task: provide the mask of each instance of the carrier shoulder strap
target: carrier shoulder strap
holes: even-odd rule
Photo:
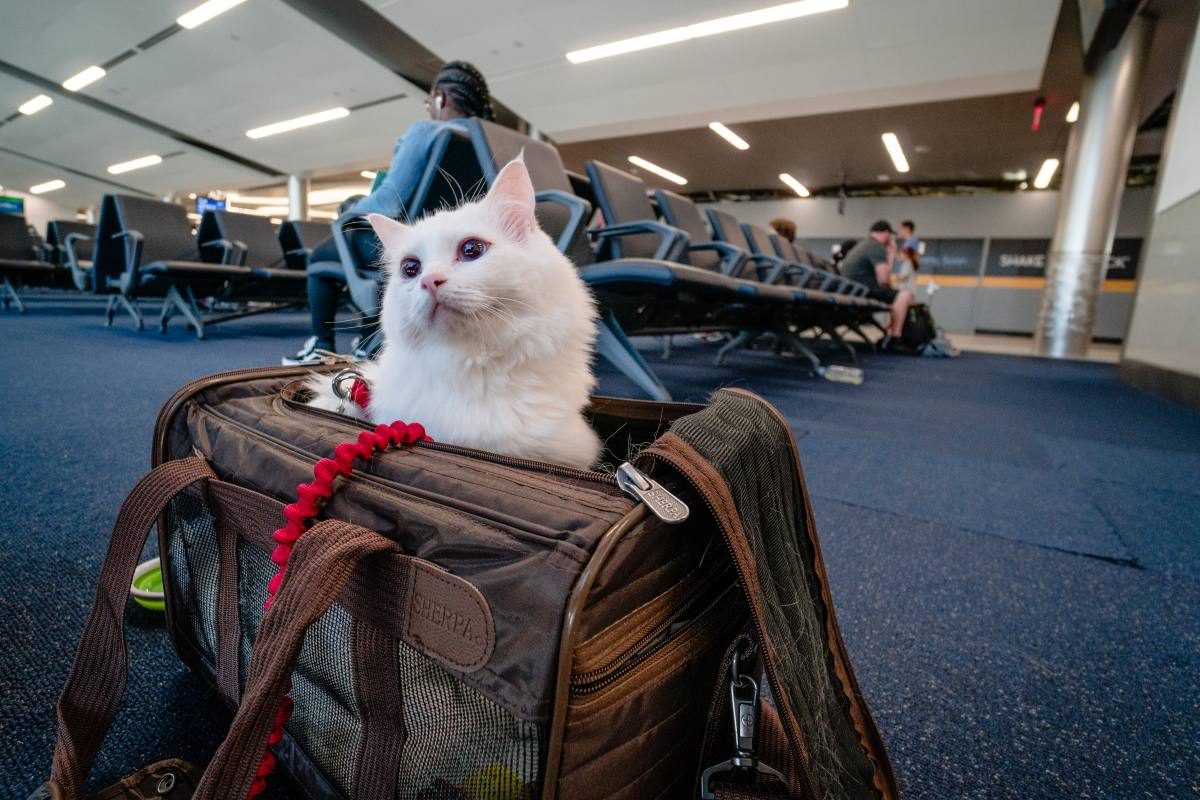
[[[94,602],[80,638],[73,664],[56,708],[58,729],[50,777],[66,798],[83,797],[86,779],[104,737],[120,705],[127,677],[127,655],[124,636],[124,613],[135,568],[151,528],[170,500],[191,484],[217,477],[202,458],[192,457],[163,463],[144,477],[127,497],[120,510],[100,573]]]

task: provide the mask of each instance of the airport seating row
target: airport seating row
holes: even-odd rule
[[[867,290],[773,234],[713,207],[704,212],[685,196],[663,190],[651,193],[640,178],[600,162],[588,162],[585,176],[567,172],[553,144],[474,118],[463,129],[449,128],[440,133],[411,207],[411,218],[463,201],[463,187],[489,187],[502,165],[522,152],[535,186],[539,224],[574,262],[597,298],[601,313],[597,350],[652,397],[668,400],[669,393],[627,337],[693,333],[728,334],[715,359],[720,363],[731,353],[767,334],[818,373],[823,366],[813,347],[824,337],[855,359],[855,350],[842,336],[852,331],[870,348],[861,326],[887,307],[865,296]],[[106,317],[110,325],[118,308],[124,308],[142,329],[139,298],[162,297],[161,330],[175,313],[181,313],[202,339],[206,325],[304,303],[306,271],[343,278],[355,307],[368,316],[378,312],[383,277],[377,267],[378,245],[361,216],[349,211],[331,225],[286,222],[278,231],[265,217],[222,211],[206,211],[194,233],[183,206],[130,195],[105,195],[95,231],[65,222],[53,223],[39,251],[18,217],[0,237],[0,271],[7,295],[20,301],[10,277],[37,285],[68,274],[75,288],[109,296]],[[309,247],[332,231],[340,262],[309,263]],[[201,315],[199,298],[209,299],[210,316]],[[590,225],[597,211],[602,223]]]
[[[264,313],[305,303],[307,259],[312,247],[330,234],[327,224],[287,221],[277,227],[264,217],[221,210],[205,211],[194,235],[185,209],[176,204],[128,195],[107,195],[102,198],[99,222],[95,225],[58,219],[48,223],[45,239],[40,242],[21,216],[0,215],[0,272],[5,303],[26,310],[16,285],[60,288],[69,286],[83,292],[109,296],[105,319],[111,324],[117,308],[125,308],[141,330],[145,324],[138,301],[143,297],[162,297],[160,329],[164,330],[173,315],[180,312],[201,339],[206,326],[251,314]],[[235,309],[228,313],[203,316],[197,298],[212,298],[211,304]]]
[[[411,207],[414,218],[458,198],[459,186],[490,186],[502,165],[522,152],[537,194],[537,212],[540,226],[575,263],[597,298],[602,314],[596,350],[652,397],[669,400],[669,393],[628,337],[645,335],[664,336],[687,333],[729,333],[732,339],[718,354],[718,363],[733,350],[766,333],[805,361],[815,373],[821,369],[820,359],[800,334],[813,328],[854,357],[854,349],[842,340],[839,329],[857,331],[867,346],[871,343],[858,326],[887,307],[864,296],[865,288],[796,258],[756,250],[735,219],[719,212],[708,214],[711,234],[697,205],[678,194],[659,192],[656,199],[665,219],[659,219],[641,179],[595,161],[588,167],[589,176],[570,175],[552,145],[483,120],[471,119],[464,132],[445,130]],[[379,295],[379,274],[353,240],[368,234],[360,216],[350,211],[334,223],[334,234],[349,281],[360,283],[361,309]],[[594,202],[602,212],[604,224],[589,229]]]

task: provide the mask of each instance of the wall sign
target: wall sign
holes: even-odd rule
[[[25,210],[23,198],[8,196],[0,196],[0,213],[4,213],[16,215],[23,215]]]
[[[985,274],[989,276],[1020,277],[1044,277],[1047,254],[1051,239],[1021,239],[995,238],[991,240]],[[1105,278],[1111,279],[1132,279],[1136,276],[1143,240],[1139,238],[1118,238],[1114,240]]]

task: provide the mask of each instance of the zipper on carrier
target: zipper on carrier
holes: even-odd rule
[[[695,590],[694,599],[685,603],[660,622],[612,661],[599,668],[573,674],[570,679],[572,695],[584,695],[596,693],[612,685],[707,617],[709,611],[736,588],[732,583],[714,597],[710,591],[713,586],[730,577],[729,572],[717,572],[706,577],[700,587]]]
[[[506,466],[616,487],[632,499],[644,503],[655,516],[666,524],[678,524],[686,520],[690,512],[688,505],[629,462],[621,463],[614,475],[592,470],[584,470],[527,459],[507,456],[476,449],[432,441],[421,441],[414,443],[417,447],[474,458]],[[338,423],[363,430],[373,430],[375,426],[359,419],[323,409],[314,408],[288,398],[282,398],[284,405],[293,409],[314,414]]]

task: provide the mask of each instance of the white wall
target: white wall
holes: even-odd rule
[[[49,197],[13,191],[6,188],[1,193],[7,196],[15,196],[23,199],[25,206],[24,215],[28,223],[34,225],[40,235],[44,236],[47,224],[50,220],[57,219],[75,220],[75,210],[57,204]]]
[[[1199,28],[1192,45],[1185,81],[1172,117],[1167,146],[1161,169],[1161,188],[1137,291],[1133,313],[1122,358],[1200,378],[1200,148],[1196,147],[1200,139],[1200,32]]]
[[[743,221],[767,225],[772,218],[783,217],[796,221],[799,237],[847,238],[864,236],[872,223],[879,219],[888,219],[895,228],[904,219],[912,219],[917,225],[919,235],[926,238],[983,238],[992,237],[1043,238],[1052,236],[1057,212],[1058,191],[1030,191],[1024,192],[933,197],[848,198],[844,216],[837,213],[837,199],[815,198],[773,201],[725,202],[715,204]],[[1126,191],[1122,200],[1116,236],[1142,237],[1148,234],[1152,212],[1153,191],[1148,189]]]

